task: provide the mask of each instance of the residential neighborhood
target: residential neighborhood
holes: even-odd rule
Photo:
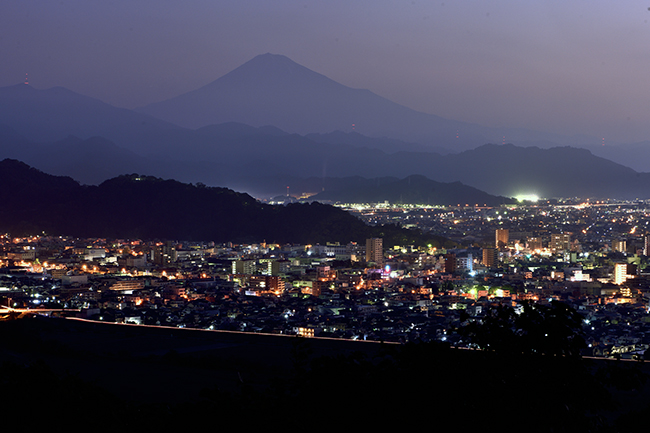
[[[365,243],[313,245],[239,244],[172,240],[80,239],[42,235],[26,238],[1,237],[0,303],[14,312],[32,310],[43,314],[129,324],[393,342],[444,341],[459,347],[472,347],[472,342],[464,340],[462,329],[500,304],[521,311],[525,302],[546,305],[558,300],[576,310],[583,318],[584,356],[642,356],[650,342],[648,246],[647,226],[650,216],[644,203],[581,203],[571,201],[492,208],[465,207],[402,207],[383,204],[349,207],[370,223],[393,223],[424,228],[457,242],[455,248],[416,247],[412,245],[384,245],[381,238],[367,239]]]

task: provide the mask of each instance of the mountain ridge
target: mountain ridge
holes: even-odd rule
[[[398,128],[407,132],[410,124],[426,123],[431,127],[445,129],[444,134],[455,137],[457,129],[470,124],[419,112],[390,101],[366,89],[355,89],[336,82],[293,61],[285,56],[272,54],[264,54],[255,57],[232,71],[200,88],[161,102],[148,105],[136,110],[190,128],[197,128],[209,124],[229,122],[239,122],[257,126],[271,124],[284,130],[301,134],[331,132],[339,129],[345,131],[356,125],[362,133],[369,123],[375,125],[371,135],[408,139],[410,134],[401,132],[402,137],[395,137]],[[391,118],[400,117],[403,128],[385,127],[393,122]],[[291,109],[289,114],[282,114],[280,109]],[[386,106],[390,106],[391,114],[384,113]],[[484,137],[475,137],[481,141],[489,141]],[[219,106],[203,104],[219,102]],[[287,77],[294,78],[288,82]]]
[[[194,240],[224,242],[258,242],[264,239],[271,243],[361,242],[370,237],[384,236],[387,242],[449,245],[453,243],[443,238],[393,226],[371,227],[341,209],[324,204],[316,203],[273,206],[260,203],[247,194],[225,188],[188,184],[174,180],[134,174],[117,176],[96,186],[82,185],[68,177],[48,175],[20,161],[5,159],[0,162],[0,198],[4,205],[0,209],[0,231],[14,235],[50,234],[89,237]]]
[[[644,198],[650,198],[650,174],[637,172],[629,168],[597,156],[587,150],[569,147],[542,148],[489,144],[457,154],[440,155],[432,152],[401,151],[387,153],[380,149],[386,142],[376,141],[376,148],[368,148],[363,139],[354,145],[342,144],[336,138],[329,143],[320,143],[299,135],[286,133],[274,127],[254,127],[234,123],[223,125],[214,125],[195,131],[185,131],[192,140],[159,142],[157,154],[142,156],[109,140],[91,137],[80,141],[68,137],[53,143],[35,143],[25,139],[10,127],[0,128],[0,156],[23,160],[40,169],[60,175],[71,175],[82,182],[94,184],[126,172],[143,172],[160,177],[177,179],[184,182],[198,182],[250,192],[259,197],[272,197],[283,193],[288,185],[293,191],[320,192],[330,178],[357,176],[372,178],[390,176],[401,178],[416,174],[423,175],[435,181],[448,183],[457,181],[493,195],[512,197],[522,194],[536,194],[542,197]],[[315,182],[303,180],[317,176],[323,187],[313,188]],[[309,183],[310,189],[301,189]]]
[[[598,143],[596,138],[566,137],[556,134],[517,128],[489,127],[442,117],[438,115],[420,112],[391,101],[368,90],[351,88],[307,68],[282,55],[268,53],[259,55],[222,76],[199,88],[175,97],[141,107],[136,110],[188,128],[197,128],[210,124],[229,122],[239,122],[258,127],[270,124],[286,131],[303,135],[313,133],[325,134],[338,130],[349,132],[354,129],[371,137],[385,137],[428,145],[436,144],[454,151],[469,149],[484,143],[501,141],[503,137],[522,145],[549,143],[576,145]]]

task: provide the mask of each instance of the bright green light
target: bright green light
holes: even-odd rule
[[[519,202],[526,201],[536,202],[540,199],[539,198],[536,194],[523,194],[515,197]]]

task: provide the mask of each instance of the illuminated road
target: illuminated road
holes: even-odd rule
[[[281,334],[256,332],[236,331],[218,330],[214,330],[199,328],[184,328],[155,325],[145,325],[139,324],[109,322],[97,321],[75,317],[66,317],[67,320],[73,320],[91,323],[98,323],[110,325],[153,328],[162,329],[169,329],[189,331],[199,331],[215,333],[219,333],[243,335],[266,336],[279,337],[296,338],[297,335],[293,334]],[[394,342],[383,342],[372,340],[357,340],[341,338],[321,337],[304,337],[302,338],[312,339],[338,341],[343,341],[382,344],[392,344],[399,345],[402,343]],[[25,310],[34,312],[36,310]],[[70,312],[74,310],[66,310]]]
[[[43,313],[62,312],[73,312],[77,313],[83,310],[79,309],[45,309],[47,308],[39,309],[28,309],[14,308],[6,306],[2,306],[0,309],[0,314],[18,313],[39,314]]]

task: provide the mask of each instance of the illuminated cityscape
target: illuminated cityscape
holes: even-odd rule
[[[637,432],[647,428],[650,400],[650,114],[647,108],[650,6],[635,2],[427,2],[259,1],[177,2],[133,1],[89,2],[3,1],[0,85],[0,366],[5,430],[21,431],[72,424],[72,430],[123,431],[191,431],[209,428],[282,431],[304,430],[318,421],[329,429],[400,432],[448,426],[458,431]]]
[[[371,224],[390,222],[431,231],[457,242],[452,248],[382,244],[382,239],[368,239],[365,244],[283,245],[261,243],[242,245],[174,241],[148,242],[137,240],[81,239],[42,236],[2,239],[2,275],[0,293],[2,304],[18,311],[33,310],[48,314],[121,323],[377,341],[445,341],[460,347],[472,347],[457,331],[462,327],[461,312],[479,320],[494,304],[519,308],[527,301],[543,304],[559,299],[584,316],[585,355],[606,356],[623,351],[626,357],[642,355],[650,343],[647,326],[650,292],[650,273],[645,249],[650,211],[645,203],[564,202],[488,208],[454,207],[347,206],[352,212]]]

